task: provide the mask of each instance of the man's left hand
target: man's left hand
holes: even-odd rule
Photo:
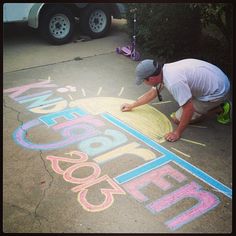
[[[167,141],[173,142],[177,141],[180,137],[180,134],[177,132],[171,132],[169,133],[164,136]]]

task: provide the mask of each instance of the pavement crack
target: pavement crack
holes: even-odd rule
[[[17,211],[26,215],[27,216],[31,217],[33,216],[34,218],[38,217],[40,219],[41,218],[45,219],[48,223],[49,221],[46,217],[37,215],[36,217],[31,211],[17,205],[9,202],[4,201],[3,203],[7,205],[12,208],[16,209]],[[41,222],[39,219],[39,222],[39,223],[41,227]],[[31,232],[32,230],[33,224],[30,231]]]
[[[50,189],[54,179],[53,175],[51,175],[51,174],[48,170],[46,166],[45,160],[43,159],[43,155],[42,150],[39,150],[40,154],[40,158],[42,161],[45,169],[48,174],[51,178],[51,180],[48,185],[48,187],[43,190],[43,193],[41,198],[36,206],[34,211],[34,215],[35,219],[37,219],[40,225],[41,228],[41,222],[40,218],[43,218],[47,220],[48,222],[48,219],[46,217],[42,216],[38,217],[39,215],[37,214],[37,210],[44,199],[46,194],[46,191]]]
[[[8,71],[4,72],[4,74],[16,72],[27,70],[38,68],[50,66],[60,64],[74,61],[78,61],[89,58],[98,56],[107,55],[113,53],[114,53],[114,51],[110,51],[110,52],[103,53],[91,55],[90,56],[80,57],[78,56],[72,59],[70,59],[62,61],[51,63],[46,64],[42,65],[33,66],[19,69],[11,71]]]
[[[41,219],[45,219],[48,223],[48,219],[45,217],[37,214],[37,210],[39,207],[44,198],[45,198],[46,192],[51,186],[54,180],[53,175],[51,175],[46,166],[45,162],[43,158],[43,154],[41,150],[39,150],[40,154],[40,157],[43,163],[45,169],[51,178],[51,180],[48,185],[48,187],[43,190],[43,193],[41,198],[35,208],[34,211],[33,216],[34,214],[34,219],[37,219],[39,223],[39,224],[41,228]],[[21,112],[6,104],[6,102],[3,98],[3,105],[4,107],[13,111],[17,113],[17,120],[20,125],[20,128],[24,131],[26,136],[27,136],[27,130],[24,130],[22,127],[24,123],[20,118],[20,116]],[[9,205],[19,210],[24,212],[27,215],[31,215],[33,214],[29,211],[16,205],[10,204]]]
[[[80,59],[85,59],[98,56],[108,55],[114,53],[114,51],[111,51],[109,52],[97,54],[92,55],[83,57]]]
[[[6,105],[5,99],[3,99],[3,105],[4,107],[9,109],[17,113],[17,120],[20,125],[20,128],[26,133],[26,137],[28,134],[26,129],[25,131],[22,127],[24,123],[20,118],[20,116],[21,112],[17,110],[10,106]]]
[[[30,216],[33,214],[28,210],[17,205],[7,202],[4,201],[4,204],[10,205],[8,206],[14,208],[20,212],[22,212],[27,215]]]
[[[43,154],[42,150],[39,150],[40,154],[40,157],[43,162],[44,166],[45,169],[51,178],[51,182],[49,184],[47,188],[46,187],[44,192],[50,188],[54,179],[53,175],[51,174],[47,168],[45,161],[43,158]]]

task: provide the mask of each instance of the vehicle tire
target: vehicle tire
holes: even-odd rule
[[[137,51],[135,51],[131,53],[131,59],[135,61],[139,61],[141,56],[140,57],[140,53]]]
[[[107,7],[95,4],[94,5],[90,5],[84,9],[83,10],[81,14],[79,22],[80,26],[80,30],[85,34],[90,36],[92,38],[99,38],[103,37],[109,32],[111,24],[111,14],[108,8],[105,8]]]
[[[49,43],[58,45],[63,44],[70,42],[74,34],[75,28],[75,20],[74,16],[71,11],[67,8],[62,6],[53,6],[55,7],[48,8],[43,14],[40,19],[40,31],[42,35]]]

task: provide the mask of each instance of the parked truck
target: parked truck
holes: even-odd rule
[[[75,32],[77,25],[79,26],[80,32],[93,38],[98,38],[106,36],[110,30],[112,18],[119,19],[124,18],[126,10],[125,4],[119,3],[4,3],[3,8],[3,24],[13,22],[27,22],[30,27],[38,29],[41,35],[51,44],[64,44],[70,42]]]

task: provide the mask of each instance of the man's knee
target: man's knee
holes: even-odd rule
[[[190,124],[199,122],[203,120],[203,118],[204,120],[206,116],[203,114],[199,113],[196,111],[194,111],[192,116],[190,122],[189,121]],[[181,117],[183,113],[183,110],[181,106],[174,114],[174,118],[171,119],[175,122],[174,123],[178,124],[180,121]]]

